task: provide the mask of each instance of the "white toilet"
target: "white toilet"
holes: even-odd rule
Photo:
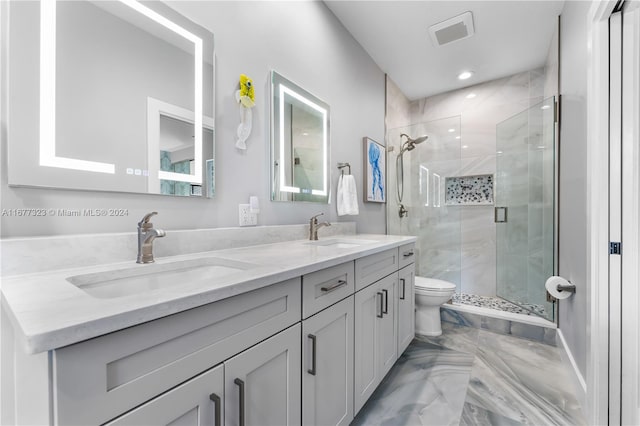
[[[453,295],[455,291],[456,285],[450,282],[433,278],[415,276],[415,296],[416,314],[415,319],[416,323],[415,332],[422,335],[429,336],[438,336],[442,334],[440,314],[440,306],[449,300]]]

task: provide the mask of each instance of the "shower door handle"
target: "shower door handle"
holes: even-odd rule
[[[507,218],[508,208],[506,207],[495,207],[494,210],[494,222],[497,223],[505,223],[507,222]]]

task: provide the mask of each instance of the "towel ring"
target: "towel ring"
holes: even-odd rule
[[[338,163],[338,169],[342,170],[341,171],[341,173],[344,177],[344,168],[347,167],[348,169],[348,173],[350,176],[351,172],[351,167],[349,163]]]

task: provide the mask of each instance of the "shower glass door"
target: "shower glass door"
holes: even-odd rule
[[[554,321],[554,304],[546,300],[545,280],[554,274],[554,263],[555,143],[555,99],[551,97],[498,124],[496,128],[497,146],[495,187],[496,229],[497,295],[549,320]]]

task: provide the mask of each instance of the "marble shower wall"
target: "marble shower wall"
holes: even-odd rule
[[[460,228],[462,207],[457,205],[447,205],[445,201],[446,190],[444,177],[456,175],[461,168],[460,149],[460,116],[424,123],[390,129],[387,133],[387,145],[394,150],[389,151],[387,165],[387,183],[388,187],[387,214],[388,230],[389,234],[414,235],[418,237],[416,247],[417,253],[416,268],[418,275],[437,278],[453,282],[460,288],[461,242]],[[427,134],[429,139],[403,154],[404,184],[399,192],[399,155],[401,145],[406,139],[400,137],[403,133],[415,138]],[[408,216],[400,218],[398,210],[400,195],[402,204],[408,211]]]

